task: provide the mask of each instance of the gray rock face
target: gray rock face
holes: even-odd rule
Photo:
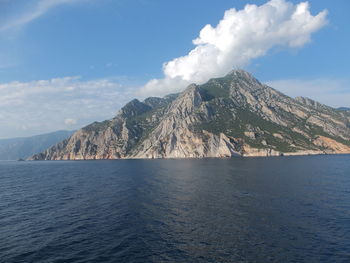
[[[108,159],[129,158],[188,158],[246,156],[294,155],[303,154],[342,153],[350,153],[350,114],[346,111],[337,110],[307,98],[299,97],[293,99],[261,83],[248,73],[241,70],[235,70],[222,78],[212,79],[202,85],[191,85],[181,93],[160,98],[152,97],[141,102],[135,99],[124,106],[118,113],[115,118],[100,123],[96,122],[85,127],[75,133],[68,139],[48,149],[42,153],[31,156],[32,160]]]

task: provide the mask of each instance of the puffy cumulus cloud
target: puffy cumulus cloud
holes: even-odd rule
[[[113,117],[118,109],[134,96],[134,92],[132,88],[127,89],[118,84],[123,79],[101,79],[89,81],[84,81],[77,77],[65,77],[46,80],[39,80],[28,82],[15,82],[0,84],[0,138],[20,136],[28,136],[61,129],[76,129],[95,121],[101,121]]]
[[[350,107],[350,92],[348,88],[350,85],[350,80],[342,79],[320,78],[315,79],[292,79],[278,80],[270,81],[265,84],[276,89],[292,97],[301,96],[308,97],[315,100],[327,105],[335,107]]]
[[[216,27],[207,24],[200,32],[199,37],[192,41],[196,47],[185,56],[173,59],[163,65],[164,79],[152,79],[140,90],[141,94],[164,94],[181,90],[186,85],[190,83],[202,83],[213,77],[218,77],[224,75],[233,68],[243,67],[248,64],[251,60],[265,55],[272,48],[276,46],[285,46],[291,48],[296,48],[301,47],[310,41],[312,34],[327,24],[327,11],[325,10],[314,16],[310,12],[310,8],[308,2],[303,2],[296,5],[284,0],[272,0],[261,6],[248,4],[242,10],[230,9],[226,11],[223,18]]]

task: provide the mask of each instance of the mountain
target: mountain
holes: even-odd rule
[[[343,111],[350,112],[350,108],[346,107],[340,107],[336,109],[340,110],[338,111]]]
[[[29,137],[6,139],[0,140],[0,160],[13,160],[24,159],[38,152],[43,151],[49,147],[67,138],[74,133],[71,131],[57,131],[51,133]]]
[[[42,152],[31,157],[32,160],[102,159],[135,158],[190,158],[213,157],[253,156],[292,155],[334,153],[350,153],[350,114],[327,106],[308,98],[300,97],[293,99],[261,83],[247,72],[240,70],[234,70],[224,77],[213,79],[202,85],[192,84],[179,94],[170,95],[163,98],[150,97],[141,102],[136,99],[131,101],[122,108],[113,119],[102,122],[95,122],[79,130],[69,138]]]

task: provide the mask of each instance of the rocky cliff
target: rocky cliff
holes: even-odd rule
[[[261,156],[336,153],[350,153],[350,112],[332,108],[307,98],[299,97],[293,99],[261,83],[248,73],[241,70],[234,70],[224,77],[209,80],[206,84],[200,85],[192,84],[181,93],[167,96],[163,98],[150,97],[141,102],[135,99],[124,106],[113,119],[102,122],[95,122],[79,130],[69,138],[42,152],[31,157],[32,160],[112,159],[127,158],[190,158],[213,157],[249,156]]]

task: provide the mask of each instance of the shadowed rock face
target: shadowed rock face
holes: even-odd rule
[[[202,85],[191,85],[181,93],[160,98],[151,97],[142,102],[135,99],[124,106],[113,119],[102,122],[95,122],[79,130],[68,139],[30,158],[33,160],[106,159],[131,158],[186,158],[246,156],[261,156],[336,153],[350,153],[350,112],[332,108],[307,98],[299,97],[293,99],[261,83],[248,73],[241,70],[235,70],[222,78],[212,79]]]

